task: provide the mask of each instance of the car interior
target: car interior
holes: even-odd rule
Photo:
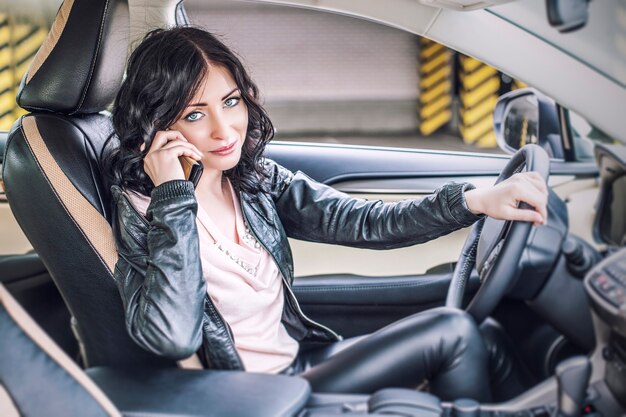
[[[306,381],[300,377],[199,369],[192,361],[173,362],[141,349],[127,333],[121,299],[113,278],[117,256],[111,226],[111,194],[102,177],[100,156],[112,132],[109,108],[123,77],[129,48],[152,27],[189,24],[182,1],[65,0],[19,87],[16,101],[27,112],[0,136],[2,183],[0,209],[12,213],[15,222],[2,223],[2,233],[16,237],[12,247],[25,247],[25,253],[0,256],[0,416],[345,416],[368,415],[411,416],[626,416],[626,228],[624,221],[626,154],[624,145],[597,144],[586,160],[571,162],[560,138],[568,135],[574,144],[574,133],[564,128],[565,110],[532,88],[502,95],[493,116],[498,143],[515,156],[281,142],[271,143],[266,154],[281,165],[354,196],[388,201],[423,197],[447,181],[469,181],[479,186],[503,179],[520,170],[538,171],[550,186],[549,219],[545,226],[485,219],[473,227],[425,244],[387,254],[292,241],[294,256],[300,260],[294,291],[306,315],[348,337],[368,334],[406,316],[440,305],[465,308],[479,324],[488,318],[498,323],[529,378],[528,390],[512,399],[484,405],[464,398],[448,403],[427,392],[391,387],[374,393],[336,394],[313,392]],[[517,106],[530,96],[540,104],[538,134],[531,140],[519,132]],[[392,257],[415,257],[415,267],[407,272]]]

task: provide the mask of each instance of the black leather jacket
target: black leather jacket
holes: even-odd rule
[[[153,190],[145,218],[133,207],[124,191],[113,185],[114,211],[113,229],[119,255],[114,275],[124,304],[127,329],[134,340],[148,351],[174,359],[182,359],[196,352],[207,367],[221,369],[244,369],[235,347],[232,333],[208,295],[201,268],[196,220],[197,205],[191,181],[173,180],[160,185]],[[430,240],[471,224],[479,218],[466,209],[463,193],[467,183],[449,183],[424,200],[387,203],[353,198],[332,188],[314,181],[301,172],[295,174],[267,159],[265,166],[270,174],[268,191],[255,195],[239,192],[242,212],[256,238],[274,259],[283,277],[285,300],[282,320],[289,334],[301,343],[326,343],[341,339],[332,330],[307,318],[302,312],[291,289],[293,278],[293,261],[287,237],[305,240],[374,249],[387,249],[408,246]]]

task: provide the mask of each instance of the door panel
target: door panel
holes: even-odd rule
[[[369,333],[409,315],[431,308],[442,305],[450,283],[451,273],[431,273],[422,275],[366,277],[346,274],[331,274],[298,278],[294,284],[294,291],[305,313],[315,320],[323,323],[346,337],[350,337]],[[467,286],[467,297],[471,296],[478,287],[479,281],[477,274],[473,274]]]
[[[428,274],[429,270],[438,265],[456,261],[469,230],[463,229],[427,243],[406,248],[382,251],[368,250],[290,240],[294,257],[295,275],[295,291],[302,304],[303,310],[313,318],[348,336],[367,333],[410,314],[443,304],[449,282],[449,276]],[[315,179],[353,196],[372,200],[395,201],[410,198],[422,198],[448,181],[468,181],[479,187],[492,185],[507,161],[508,156],[359,147],[330,145],[275,143],[269,149],[268,156],[293,171],[300,170]],[[550,186],[567,203],[573,231],[591,230],[591,222],[597,186],[597,171],[595,164],[552,161]]]
[[[334,185],[343,181],[362,179],[462,177],[497,176],[510,158],[506,155],[390,148],[286,142],[274,142],[267,148],[267,156],[289,169],[293,171],[301,170],[314,179],[329,185]],[[568,162],[553,160],[551,166],[551,175],[575,175],[579,177],[597,177],[598,173],[595,162]]]
[[[290,239],[294,258],[295,276],[348,273],[366,275],[392,275],[421,274],[438,265],[456,261],[469,232],[469,227],[423,244],[399,249],[380,251],[352,248],[300,241]],[[495,181],[495,176],[476,177],[406,178],[399,179],[363,180],[339,182],[334,187],[355,197],[390,202],[409,198],[420,199],[448,181],[468,181],[479,187],[491,186]],[[549,181],[550,187],[566,202],[571,219],[577,219],[570,224],[571,232],[589,241],[593,241],[591,234],[594,212],[593,205],[588,201],[595,201],[598,190],[596,179],[578,178],[573,175],[552,175]],[[409,194],[413,190],[426,194]]]
[[[438,265],[456,261],[470,229],[458,231],[423,244],[405,248],[381,251],[307,242],[290,239],[294,260],[295,277],[329,274],[354,274],[366,276],[377,276],[421,274]]]

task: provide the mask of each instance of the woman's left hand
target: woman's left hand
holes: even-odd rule
[[[465,192],[465,198],[468,208],[475,214],[484,214],[495,219],[533,222],[536,225],[545,224],[548,218],[547,209],[548,194],[547,185],[540,175],[534,172],[525,172],[516,174],[496,185],[489,188],[474,189]],[[530,205],[535,210],[518,208],[519,202],[524,202]]]

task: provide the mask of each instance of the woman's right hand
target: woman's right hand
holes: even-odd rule
[[[156,133],[148,152],[144,158],[144,170],[152,181],[155,187],[160,185],[165,182],[178,179],[185,179],[182,167],[178,159],[181,156],[187,156],[199,162],[202,158],[202,154],[193,144],[189,143],[186,139],[179,131],[170,130],[160,131]],[[142,150],[146,147],[143,143],[140,149]]]

